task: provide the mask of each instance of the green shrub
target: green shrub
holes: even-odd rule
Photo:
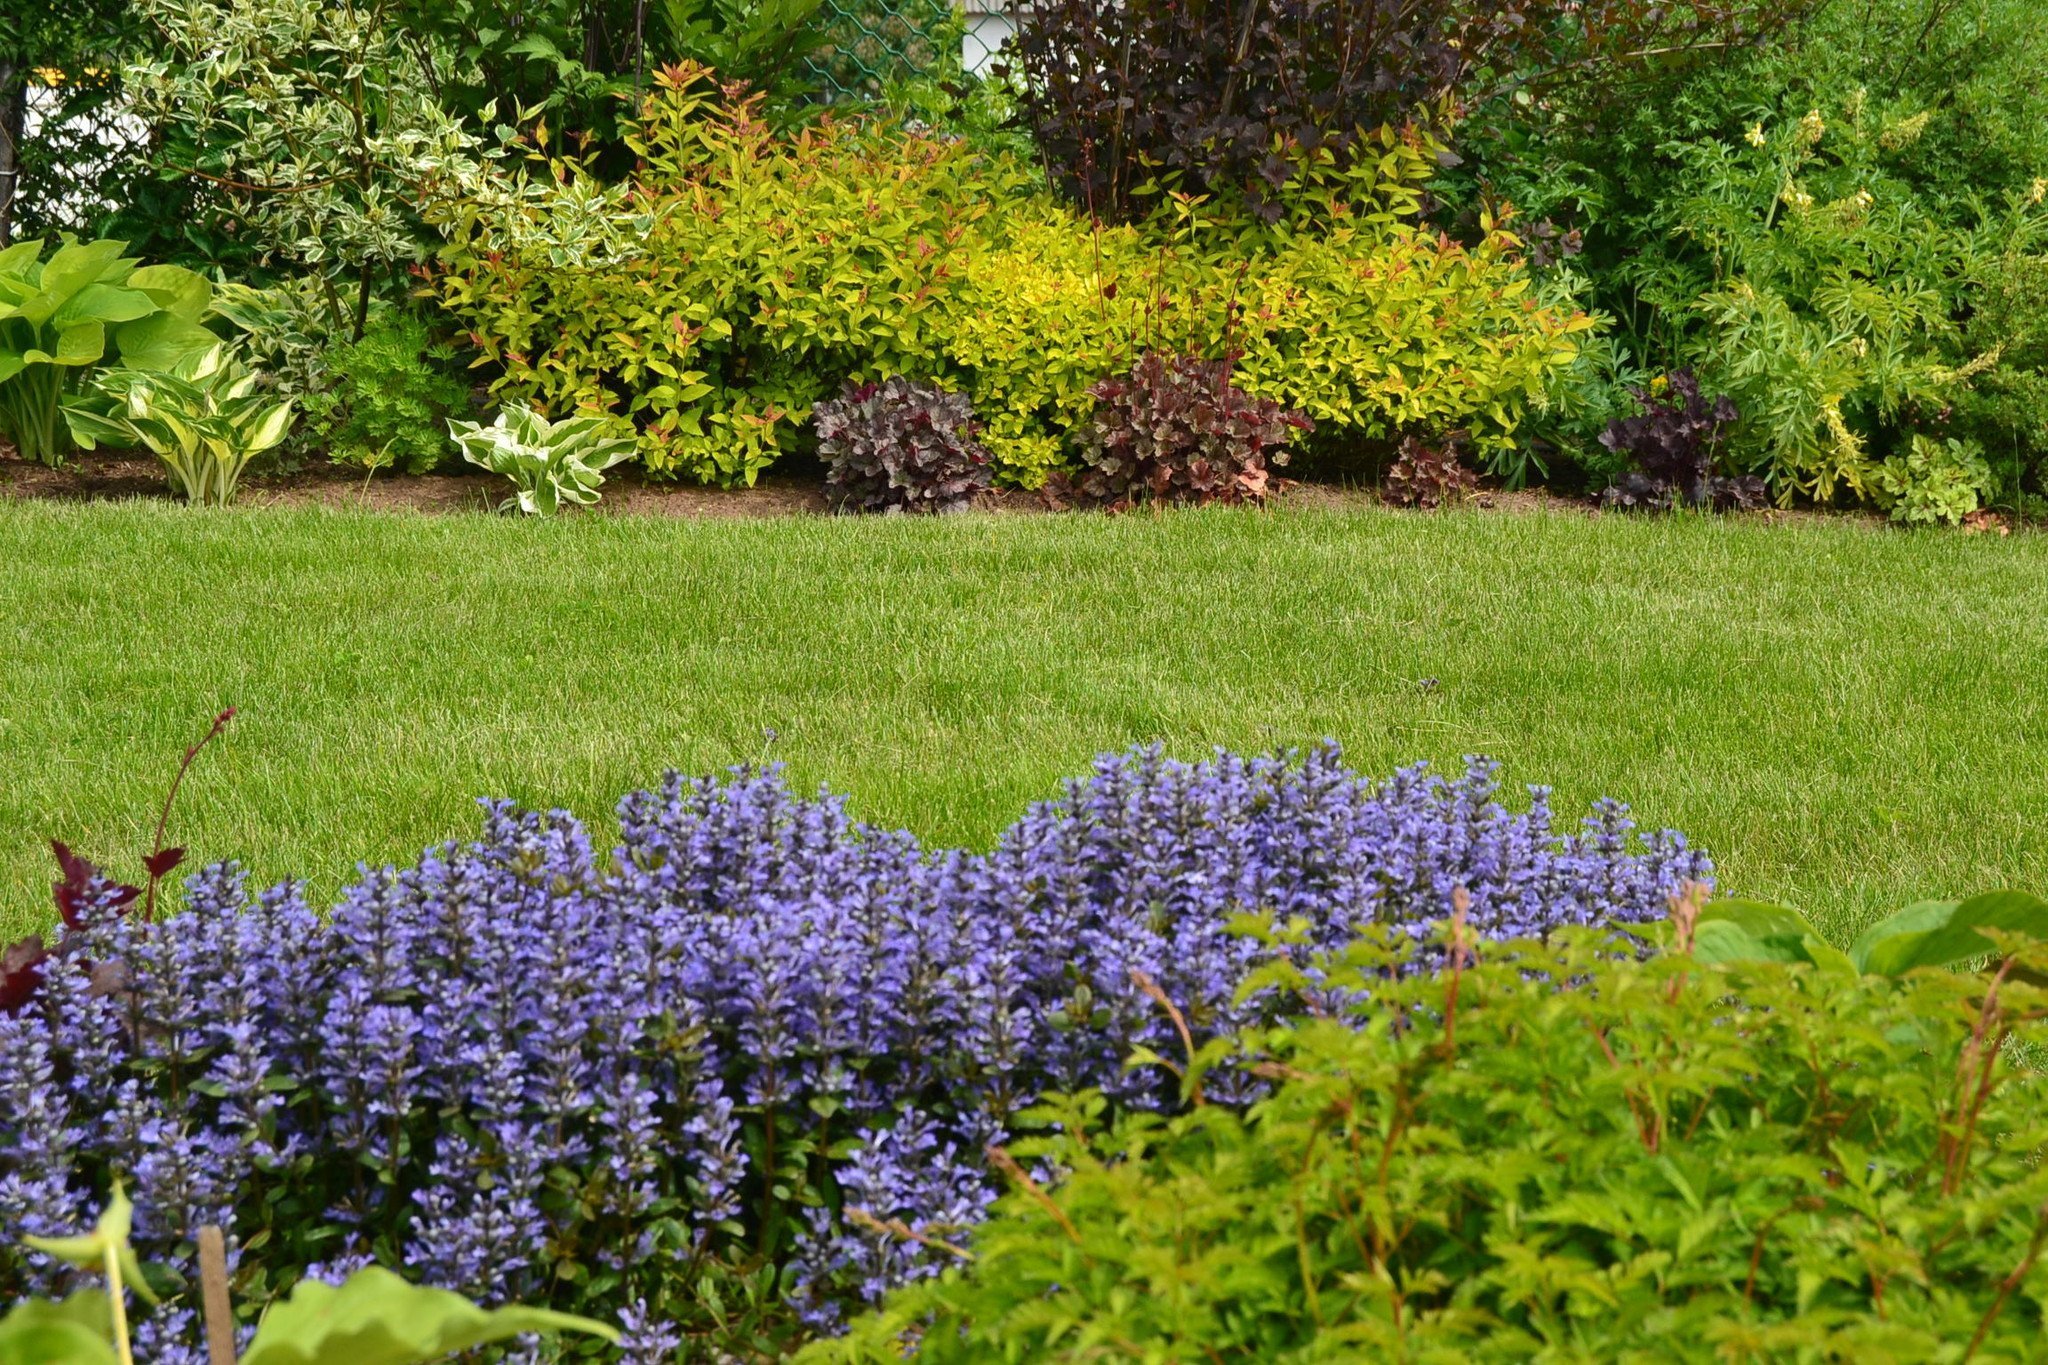
[[[1585,86],[1531,104],[1502,100],[1480,111],[1459,142],[1467,162],[1436,188],[1471,211],[1504,198],[1583,244],[1584,254],[1547,272],[1546,294],[1564,290],[1616,326],[1608,378],[1581,370],[1545,418],[1545,435],[1584,444],[1590,420],[1644,372],[1690,367],[1743,408],[1736,460],[1768,476],[1779,499],[1844,497],[1896,506],[1883,466],[1913,459],[1916,440],[1977,442],[1987,452],[2001,498],[2039,489],[2048,436],[2040,285],[2048,266],[2048,81],[2048,31],[2033,0],[1827,0],[1775,42],[1731,49],[1721,61],[1687,63],[1628,98]]]
[[[631,184],[605,185],[572,163],[502,185],[453,216],[436,288],[498,375],[497,392],[555,415],[583,408],[632,418],[647,468],[726,483],[749,482],[789,445],[813,405],[845,382],[907,374],[969,395],[1002,478],[1032,488],[1063,461],[1067,434],[1090,413],[1090,388],[1154,348],[1212,356],[1235,351],[1238,383],[1332,428],[1381,435],[1409,428],[1469,428],[1479,449],[1505,447],[1552,370],[1571,361],[1588,319],[1536,302],[1513,235],[1491,222],[1470,249],[1416,228],[1408,215],[1432,149],[1411,137],[1384,131],[1374,172],[1389,208],[1317,234],[1205,226],[1192,200],[1161,224],[1094,228],[1050,200],[1032,167],[940,137],[830,122],[778,137],[747,104],[722,108],[704,91],[701,70],[664,71],[629,137],[643,167]]]
[[[1063,1136],[1015,1145],[1012,1192],[973,1238],[966,1267],[898,1293],[845,1341],[809,1347],[808,1361],[897,1361],[905,1332],[923,1361],[1767,1361],[1988,1361],[2038,1358],[2047,1296],[2048,1088],[2015,1067],[2007,1044],[2038,1035],[2048,996],[2021,965],[1994,980],[1931,970],[1899,980],[1783,963],[1706,964],[1682,953],[1615,960],[1612,938],[1576,929],[1550,943],[1487,944],[1464,970],[1390,976],[1405,940],[1360,945],[1336,973],[1363,992],[1350,1020],[1327,1018],[1244,1039],[1276,1086],[1245,1115],[1203,1104],[1175,1116],[1129,1115],[1104,1132],[1101,1099],[1085,1094],[1049,1112]],[[1022,1173],[1036,1159],[1067,1173],[1049,1190]]]
[[[451,449],[445,435],[447,420],[469,411],[469,388],[451,372],[455,350],[432,337],[425,321],[408,312],[383,307],[373,311],[363,338],[329,352],[325,366],[329,387],[319,400],[320,425],[335,459],[376,468],[395,468],[414,475],[432,470]]]

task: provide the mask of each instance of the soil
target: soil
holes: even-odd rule
[[[486,474],[377,475],[368,479],[339,466],[320,464],[287,473],[245,474],[236,504],[244,506],[323,506],[431,513],[487,512],[507,496],[504,481]],[[629,467],[609,474],[595,513],[699,518],[822,515],[830,511],[817,477],[769,474],[753,488],[725,489],[649,481]],[[90,501],[128,499],[173,500],[159,462],[148,454],[77,452],[58,470],[21,460],[0,446],[0,500]],[[1281,484],[1273,501],[1287,506],[1340,509],[1375,504],[1378,497],[1366,488],[1302,482]],[[1537,491],[1508,493],[1490,490],[1477,496],[1478,506],[1523,512],[1543,507],[1591,511],[1587,504]],[[1033,515],[1048,510],[1037,494],[1000,489],[983,497],[976,510]]]

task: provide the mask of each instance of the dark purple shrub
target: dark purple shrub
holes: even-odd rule
[[[706,1345],[770,1349],[773,1335],[732,1308],[779,1270],[808,1323],[822,1328],[890,1283],[937,1271],[984,1213],[991,1191],[982,1155],[1046,1091],[1095,1088],[1123,1108],[1175,1103],[1173,1076],[1124,1064],[1136,1047],[1179,1056],[1179,1034],[1138,973],[1182,1012],[1197,1041],[1298,1010],[1302,1001],[1236,989],[1271,952],[1307,955],[1389,922],[1421,936],[1463,886],[1482,933],[1521,936],[1561,925],[1650,920],[1707,862],[1669,832],[1637,842],[1623,807],[1601,802],[1575,834],[1555,833],[1544,790],[1518,815],[1498,805],[1492,766],[1478,760],[1455,782],[1416,768],[1368,783],[1326,746],[1299,757],[1170,762],[1154,748],[1104,758],[1058,800],[1034,807],[986,854],[923,849],[910,835],[854,824],[837,798],[798,799],[774,771],[666,782],[620,803],[621,841],[607,872],[574,819],[488,803],[479,840],[428,850],[414,868],[371,870],[322,918],[289,882],[252,897],[234,866],[211,866],[189,879],[186,910],[153,924],[120,915],[111,882],[94,879],[80,908],[86,955],[122,967],[114,986],[68,966],[51,971],[32,1002],[0,1017],[0,1302],[49,1284],[56,1273],[15,1238],[80,1225],[117,1170],[135,1198],[143,1254],[176,1264],[195,1225],[222,1223],[237,1257],[237,1300],[255,1306],[305,1266],[332,1274],[371,1258],[488,1299],[522,1298],[616,1317],[629,1309],[642,1340],[667,1341],[678,1325]],[[1304,924],[1301,943],[1276,948],[1232,928],[1241,914]],[[1239,1102],[1257,1092],[1254,1077],[1226,1070],[1205,1082],[1212,1099]]]
[[[1760,508],[1766,494],[1762,480],[1752,475],[1725,477],[1715,471],[1721,447],[1740,413],[1727,395],[1708,401],[1691,369],[1680,369],[1667,375],[1661,392],[1639,389],[1631,391],[1643,412],[1611,422],[1599,441],[1608,449],[1629,459],[1633,464],[1602,496],[1602,505],[1627,510],[1670,510],[1681,506],[1718,511]]]
[[[1271,400],[1252,396],[1233,384],[1229,362],[1147,352],[1127,375],[1103,380],[1090,389],[1098,406],[1078,434],[1079,473],[1056,477],[1048,486],[1053,499],[1123,508],[1142,500],[1237,503],[1263,500],[1270,484],[1269,466],[1285,466],[1292,436],[1313,429],[1311,421]]]
[[[1477,475],[1462,462],[1455,444],[1451,442],[1427,443],[1415,437],[1403,439],[1395,461],[1388,469],[1381,492],[1388,503],[1398,506],[1425,509],[1435,509],[1470,495],[1477,487]]]
[[[839,398],[817,404],[813,418],[821,455],[828,461],[827,494],[836,507],[867,512],[961,511],[991,485],[991,456],[975,437],[977,428],[967,396],[897,377],[878,384],[846,384]]]
[[[1779,28],[1811,0],[1335,0],[1022,0],[1012,62],[1023,87],[1023,111],[1055,183],[1091,212],[1115,219],[1143,217],[1149,188],[1163,182],[1273,221],[1283,214],[1284,189],[1315,161],[1337,175],[1384,152],[1370,137],[1379,127],[1455,121],[1457,103],[1574,82],[1613,94],[1639,77],[1693,57],[1717,55]]]

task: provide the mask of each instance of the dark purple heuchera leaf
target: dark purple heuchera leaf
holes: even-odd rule
[[[1474,931],[1500,937],[1651,918],[1708,864],[1673,834],[1638,838],[1622,807],[1601,802],[1577,828],[1555,827],[1544,791],[1510,812],[1483,760],[1450,779],[1418,767],[1372,782],[1327,745],[1306,754],[1173,762],[1154,747],[1106,757],[979,852],[927,849],[907,833],[856,824],[839,799],[798,797],[773,770],[666,781],[619,803],[620,842],[607,871],[573,818],[487,803],[480,837],[427,850],[413,867],[370,870],[323,915],[290,882],[254,896],[232,865],[189,877],[184,910],[154,923],[117,912],[108,882],[86,880],[74,961],[118,965],[118,972],[53,971],[13,1014],[0,1013],[0,1303],[52,1284],[18,1247],[17,1233],[78,1227],[118,1170],[137,1204],[136,1242],[147,1258],[186,1265],[194,1226],[220,1223],[270,1284],[378,1260],[490,1301],[536,1299],[613,1317],[644,1299],[675,1311],[691,1302],[685,1267],[725,1257],[753,1266],[769,1244],[802,1313],[820,1328],[902,1280],[938,1273],[956,1257],[878,1224],[964,1245],[998,1189],[983,1154],[1026,1126],[1020,1114],[1052,1090],[1094,1089],[1125,1110],[1174,1107],[1179,1081],[1161,1068],[1125,1065],[1136,1050],[1181,1057],[1180,1022],[1198,1045],[1299,1011],[1300,998],[1239,988],[1275,952],[1302,962],[1378,923],[1423,938],[1463,889]],[[1204,1077],[1209,1102],[1240,1106],[1261,1094],[1258,1077],[1234,1063]],[[1275,947],[1233,930],[1244,913],[1304,924],[1304,943]]]
[[[1078,433],[1079,472],[1055,476],[1046,487],[1049,501],[1123,508],[1139,501],[1240,503],[1261,501],[1269,491],[1269,466],[1285,466],[1292,437],[1314,428],[1309,419],[1272,401],[1250,395],[1232,383],[1230,362],[1151,353],[1142,356],[1128,375],[1109,378],[1092,387],[1098,407]]]
[[[64,926],[71,931],[83,928],[82,914],[95,882],[103,875],[93,863],[72,851],[63,841],[51,839],[51,846],[59,865],[60,879],[52,884],[55,902]],[[107,894],[107,904],[117,908],[128,906],[142,895],[142,888],[116,882]]]
[[[1602,446],[1629,458],[1633,464],[1602,494],[1602,505],[1625,510],[1669,510],[1679,506],[1718,511],[1761,508],[1766,493],[1762,480],[1752,475],[1729,477],[1714,472],[1720,449],[1739,414],[1734,402],[1725,395],[1707,401],[1693,372],[1685,368],[1668,374],[1662,395],[1641,389],[1631,391],[1643,411],[1636,416],[1614,420],[1600,438]]]
[[[29,936],[10,945],[0,952],[0,1014],[15,1015],[32,999],[40,983],[48,955],[41,936]]]
[[[837,508],[873,512],[947,512],[965,510],[977,495],[991,487],[991,455],[975,438],[977,428],[968,397],[897,377],[879,384],[847,385],[839,398],[818,404],[813,417],[821,455],[828,461],[827,494]]]

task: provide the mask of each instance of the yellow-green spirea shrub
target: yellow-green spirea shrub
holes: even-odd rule
[[[1334,1014],[1132,1064],[1177,1069],[1188,1103],[1179,1114],[1108,1113],[1100,1094],[1082,1093],[1038,1112],[1039,1137],[1011,1144],[1010,1193],[954,1253],[956,1269],[899,1289],[840,1340],[814,1344],[797,1358],[806,1365],[1057,1365],[1061,1362],[1480,1362],[1974,1362],[2039,1360],[2048,1319],[2048,1089],[2031,1061],[2048,1009],[2039,945],[2004,941],[2018,956],[1972,976],[1935,968],[1894,980],[1838,965],[1618,955],[1611,932],[1571,928],[1546,941],[1483,943],[1455,969],[1412,972],[1413,939],[1394,931],[1363,942],[1315,983],[1285,967],[1264,980],[1328,1005],[1330,985],[1353,993]],[[1246,1111],[1201,1099],[1201,1081],[1223,1060],[1254,1064],[1272,1088]]]
[[[750,104],[719,103],[699,69],[660,72],[629,133],[641,164],[627,184],[605,184],[572,160],[496,183],[440,217],[449,240],[433,279],[441,302],[467,326],[485,364],[501,366],[496,393],[558,416],[583,407],[632,423],[647,468],[722,483],[749,483],[790,444],[813,408],[845,381],[909,375],[969,394],[1004,479],[1031,488],[1062,461],[1067,433],[1090,412],[1089,387],[1153,348],[1238,356],[1238,384],[1308,414],[1322,427],[1372,434],[1465,428],[1482,449],[1512,444],[1518,419],[1553,369],[1569,363],[1590,320],[1536,303],[1513,235],[1489,220],[1480,244],[1467,247],[1416,227],[1403,186],[1419,183],[1432,163],[1412,134],[1385,132],[1374,192],[1399,210],[1335,215],[1335,226],[1238,232],[1200,223],[1200,204],[1180,200],[1173,220],[1140,227],[1093,227],[1044,193],[1038,168],[940,137],[827,121],[786,136],[771,131]]]

